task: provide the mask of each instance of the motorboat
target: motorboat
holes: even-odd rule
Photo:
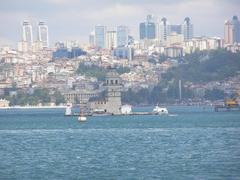
[[[78,118],[78,121],[81,122],[87,121],[87,117],[82,115],[81,114]]]
[[[155,106],[153,110],[154,115],[155,114],[164,115],[168,114],[168,111],[166,107],[163,107]]]
[[[72,115],[72,104],[70,103],[68,103],[65,111],[65,116],[69,116]]]

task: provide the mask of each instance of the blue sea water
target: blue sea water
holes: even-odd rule
[[[87,122],[81,123],[77,122],[76,117],[63,117],[64,110],[0,110],[0,179],[101,179],[235,179],[240,179],[240,112],[213,112],[212,108],[204,107],[168,107],[172,116],[121,116],[89,117]],[[151,110],[151,108],[137,109],[138,110]]]

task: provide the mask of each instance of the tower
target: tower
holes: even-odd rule
[[[106,34],[106,40],[105,47],[108,49],[112,49],[117,47],[117,38],[116,31],[107,31]]]
[[[184,20],[184,24],[183,22],[182,26],[181,30],[182,28],[182,33],[184,36],[184,40],[189,40],[193,38],[193,24],[191,24],[189,16],[188,18],[187,16]]]
[[[143,22],[139,24],[139,29],[140,39],[155,39],[156,37],[156,25],[153,19],[153,16],[152,15],[148,15],[147,18],[146,22]]]
[[[48,27],[45,23],[46,22],[39,22],[38,27],[38,40],[42,43],[42,47],[44,48],[48,48],[49,46]]]
[[[32,26],[30,22],[28,21],[23,21],[22,28],[22,40],[24,43],[25,41],[28,47],[29,50],[32,46],[33,42]]]
[[[225,21],[224,26],[224,43],[227,44],[233,44],[233,27],[232,23],[228,20],[229,21]]]
[[[90,33],[89,38],[89,44],[91,47],[95,46],[95,32],[94,31]]]
[[[158,25],[158,39],[163,43],[165,43],[167,41],[167,37],[170,33],[170,26],[166,18],[164,17],[163,17]]]
[[[118,26],[117,29],[117,45],[118,47],[125,46],[128,44],[128,40],[129,30],[127,26]]]
[[[115,69],[109,69],[109,71],[106,76],[105,81],[105,85],[107,89],[107,112],[114,114],[120,114],[120,109],[122,104],[121,101],[121,95],[122,87],[121,80],[118,73],[117,73]]]
[[[239,21],[237,16],[233,16],[232,20],[233,30],[233,43],[240,43],[240,21]]]
[[[105,26],[100,25],[96,25],[98,26],[95,26],[95,42],[97,47],[101,48],[105,48],[105,42],[106,34],[106,30]]]

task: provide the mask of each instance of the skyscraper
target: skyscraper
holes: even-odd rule
[[[233,26],[230,20],[226,20],[228,21],[225,21],[224,26],[224,43],[227,44],[233,44]]]
[[[170,33],[171,29],[170,30],[170,26],[166,18],[164,18],[166,17],[162,18],[159,24],[158,31],[158,37],[161,42],[165,42],[167,41],[167,37]]]
[[[127,26],[118,26],[117,29],[117,46],[119,47],[127,45],[128,43],[129,30]]]
[[[28,48],[32,47],[33,40],[32,27],[31,23],[28,21],[24,21],[22,25],[22,41],[27,43]]]
[[[38,27],[38,40],[42,43],[42,47],[44,48],[48,48],[49,47],[49,43],[48,30],[48,26],[44,23],[46,22],[39,22]]]
[[[95,32],[94,31],[90,33],[89,38],[89,42],[90,46],[95,46]]]
[[[155,39],[156,37],[156,23],[155,25],[153,17],[152,15],[148,15],[147,17],[147,21],[145,22],[140,23],[139,27],[140,39]]]
[[[224,38],[225,44],[229,44],[240,43],[240,21],[239,21],[237,16],[233,16],[232,20],[229,20],[225,21],[224,26]]]
[[[107,31],[106,34],[106,44],[105,45],[107,49],[112,49],[117,47],[117,36],[116,31]]]
[[[236,43],[240,43],[240,21],[239,21],[237,16],[233,16],[232,20],[233,30],[233,42]]]
[[[141,22],[143,23],[140,23],[139,28],[140,38],[141,40],[146,38],[146,29],[145,22]]]
[[[106,32],[106,27],[101,25],[97,25],[96,27],[95,25],[95,43],[97,47],[101,48],[105,48],[105,44]]]
[[[184,36],[184,40],[188,40],[193,38],[193,24],[191,24],[190,19],[191,18],[187,17],[184,19],[184,23],[182,25],[182,29],[181,27],[182,33]]]

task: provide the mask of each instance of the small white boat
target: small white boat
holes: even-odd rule
[[[78,118],[78,121],[81,122],[87,121],[87,117],[82,115],[81,114]]]
[[[72,104],[68,103],[65,111],[65,116],[69,116],[72,115]]]
[[[168,112],[167,108],[163,107],[155,106],[154,110],[153,108],[153,113],[156,114],[163,115],[167,115],[168,113]]]

